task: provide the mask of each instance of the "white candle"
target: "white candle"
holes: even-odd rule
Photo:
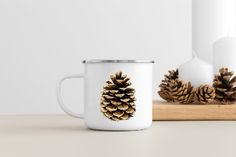
[[[223,67],[226,67],[235,72],[236,72],[236,38],[234,37],[225,37],[221,38],[214,43],[213,48],[214,53],[213,54],[213,60],[214,74],[218,73],[219,69]]]
[[[198,57],[210,63],[214,62],[213,61],[213,56],[212,58],[213,53],[212,46],[214,41],[225,35],[230,32],[231,34],[235,33],[235,28],[236,30],[235,23],[236,15],[233,13],[235,9],[234,0],[192,0],[192,44],[193,48],[197,53]]]
[[[179,71],[179,78],[185,82],[191,82],[191,84],[195,87],[197,87],[204,84],[208,84],[211,85],[213,81],[213,69],[212,65],[200,59],[195,55],[194,55],[193,59],[181,65],[180,64]]]

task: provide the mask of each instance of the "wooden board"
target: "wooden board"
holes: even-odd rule
[[[203,105],[198,104],[190,105],[183,105],[170,103],[158,101],[154,101],[153,104],[153,120],[163,121],[167,121],[169,120],[173,121],[182,120],[236,120],[236,104],[228,105],[221,105],[217,104]]]

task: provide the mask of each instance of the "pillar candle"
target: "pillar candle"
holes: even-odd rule
[[[187,82],[191,82],[191,84],[195,87],[197,87],[204,84],[208,84],[211,85],[213,81],[213,69],[212,65],[200,59],[193,53],[194,55],[193,59],[179,66],[181,67],[178,68],[179,72],[179,79],[182,80],[187,83]]]
[[[228,68],[232,71],[236,72],[236,38],[228,36],[229,37],[225,37],[221,38],[214,42],[213,47],[213,60],[214,74],[218,73],[219,69],[223,67],[227,67]]]
[[[235,8],[234,5],[235,5],[234,0],[192,0],[192,42],[193,50],[197,51],[197,56],[202,59],[210,63],[214,62],[213,61],[213,57],[212,56],[213,52],[212,48],[213,42],[230,32],[234,33],[235,29],[234,24],[235,26],[235,21],[236,15],[233,13]]]

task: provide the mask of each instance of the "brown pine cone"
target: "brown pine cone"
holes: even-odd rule
[[[222,68],[219,70],[219,74],[215,75],[213,86],[215,89],[216,94],[215,99],[216,100],[223,104],[228,104],[232,103],[236,101],[236,75],[235,77],[233,71],[229,71],[228,68]]]
[[[188,104],[193,102],[194,94],[194,89],[190,82],[186,83],[182,82],[184,81],[178,80],[171,80],[169,84],[168,90],[169,90],[174,101],[182,104]]]
[[[213,101],[215,97],[215,90],[212,86],[208,85],[202,85],[198,87],[197,87],[195,91],[195,97],[197,101],[203,104],[209,103]]]
[[[160,96],[160,97],[169,102],[173,102],[174,100],[171,95],[169,89],[169,85],[171,80],[177,80],[179,76],[178,73],[178,69],[176,70],[172,70],[168,71],[168,74],[165,74],[164,77],[165,77],[163,81],[162,79],[160,86],[159,84],[160,90],[159,89],[158,93]]]
[[[130,87],[131,85],[130,78],[129,78],[124,74],[120,71],[110,76],[110,80],[107,81],[106,84],[103,89],[104,89],[102,93],[101,100],[100,109],[103,114],[108,118],[115,121],[124,120],[131,118],[134,114],[136,110],[135,101],[135,89]]]

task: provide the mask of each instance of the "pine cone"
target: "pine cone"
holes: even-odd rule
[[[160,87],[160,91],[158,91],[158,93],[160,96],[160,97],[169,102],[173,102],[174,100],[171,95],[170,91],[169,90],[169,85],[171,80],[177,80],[179,76],[178,75],[178,69],[176,70],[168,71],[168,74],[165,74],[164,77],[165,77],[163,81],[162,79],[162,83],[158,86]]]
[[[202,85],[198,87],[197,86],[195,93],[195,97],[197,101],[203,104],[209,103],[213,101],[215,97],[215,90],[212,86],[208,85]]]
[[[171,80],[169,84],[168,90],[170,91],[171,95],[175,102],[177,102],[183,104],[188,104],[193,102],[194,94],[194,89],[190,82],[186,83],[182,82],[184,81],[178,80]]]
[[[233,72],[228,70],[228,68],[221,68],[218,75],[215,75],[213,86],[215,89],[216,94],[215,99],[223,104],[228,104],[232,103],[236,101],[236,77]]]
[[[133,116],[136,110],[136,107],[134,101],[136,100],[134,94],[135,94],[135,90],[134,89],[130,87],[131,83],[129,78],[124,73],[123,75],[121,71],[110,76],[110,80],[107,81],[106,84],[103,89],[104,89],[102,93],[101,100],[100,109],[103,114],[108,118],[115,121],[124,120],[126,120]]]

